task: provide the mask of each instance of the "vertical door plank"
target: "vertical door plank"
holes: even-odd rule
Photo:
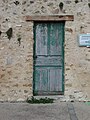
[[[48,70],[46,69],[41,69],[40,72],[41,77],[40,82],[40,87],[41,85],[40,90],[41,91],[45,91],[43,92],[48,91],[48,85],[47,87],[48,83]]]
[[[63,24],[58,23],[60,24],[56,23],[57,24],[51,23],[50,26],[50,55],[61,55],[62,53],[62,38],[63,40],[62,35],[62,28],[61,25]]]
[[[57,70],[56,68],[56,91],[62,91],[62,68],[58,68]]]
[[[48,91],[48,70],[45,68],[40,67],[40,68],[37,67],[35,71],[36,71],[35,78],[35,91]]]
[[[34,80],[35,84],[34,82],[35,86],[34,90],[36,91],[40,90],[39,89],[40,84],[39,86],[40,82],[40,73],[38,69],[39,68],[35,68],[35,75],[34,79],[36,80]]]
[[[62,91],[62,78],[61,80],[62,76],[62,72],[60,68],[52,68],[54,69],[50,69],[50,91],[55,91],[53,92],[58,91]]]
[[[36,27],[36,55],[47,55],[47,36],[48,38],[47,33],[47,24],[37,24]]]
[[[56,82],[55,77],[55,69],[50,69],[50,80],[49,78],[50,86],[50,91],[55,91],[55,80]]]

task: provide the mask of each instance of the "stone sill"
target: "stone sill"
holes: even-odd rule
[[[74,19],[74,15],[50,15],[48,16],[25,16],[25,20],[28,21],[73,21]]]

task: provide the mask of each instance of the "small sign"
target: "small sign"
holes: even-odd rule
[[[80,34],[79,37],[79,46],[90,46],[90,34]]]

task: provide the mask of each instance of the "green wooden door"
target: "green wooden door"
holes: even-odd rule
[[[59,94],[63,94],[64,90],[64,45],[63,47],[64,39],[64,22],[35,22],[34,27],[34,41],[35,39],[34,46],[34,74],[33,89],[34,95],[42,95]]]

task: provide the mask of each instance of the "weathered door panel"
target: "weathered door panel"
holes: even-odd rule
[[[47,86],[48,82],[48,78],[47,80],[48,76],[48,70],[40,67],[39,69],[38,66],[35,70],[36,74],[35,75],[35,90],[36,92],[41,91],[48,91],[48,84]]]
[[[33,92],[34,90],[34,95],[38,95],[43,94],[41,95],[48,94],[59,94],[63,93],[63,88],[64,68],[64,64],[63,66],[64,60],[64,56],[63,52],[64,50],[63,46],[64,38],[64,22],[59,23],[55,22],[56,23],[50,22],[51,23],[45,22],[41,22],[43,23],[37,22],[36,22],[34,26],[34,38],[35,40],[34,49],[35,47],[34,52],[34,87]]]
[[[36,29],[36,52],[35,50],[37,56],[38,55],[47,55],[47,36],[48,38],[47,33],[48,33],[47,30],[47,24],[37,24]]]
[[[62,69],[54,67],[55,68],[51,68],[49,72],[51,73],[49,73],[49,77],[50,81],[49,79],[50,85],[50,89],[48,90],[53,91],[57,91],[55,92],[60,91],[62,91],[62,81],[60,81],[60,77],[62,80]]]
[[[62,58],[59,56],[38,56],[36,57],[35,66],[62,66]]]
[[[49,38],[50,36],[49,41],[50,41],[49,52],[50,55],[55,55],[53,56],[58,55],[62,55],[62,44],[61,46],[62,42],[62,23],[61,26],[58,22],[57,25],[55,23],[51,23],[50,27],[49,28],[49,33],[50,31],[49,35],[50,34]]]

